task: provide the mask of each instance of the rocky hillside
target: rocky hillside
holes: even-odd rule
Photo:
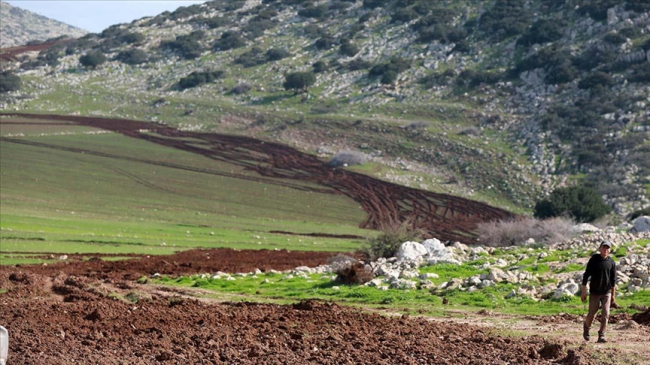
[[[25,44],[31,41],[43,41],[65,35],[76,38],[84,35],[88,33],[87,31],[77,28],[71,26],[19,8],[4,2],[0,2],[0,48],[6,48]]]
[[[462,195],[511,209],[529,211],[536,200],[558,186],[577,183],[596,187],[620,215],[648,205],[650,180],[650,0],[503,0],[481,1],[378,0],[217,0],[111,27],[42,53],[38,58],[15,66],[26,81],[21,97],[6,101],[9,109],[68,112],[146,118],[186,128],[265,136],[328,158],[342,149],[362,153],[378,166],[368,171],[382,178],[430,190]],[[86,54],[85,68],[79,61]]]

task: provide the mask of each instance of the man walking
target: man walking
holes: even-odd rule
[[[590,278],[589,305],[589,311],[583,326],[583,338],[588,342],[590,338],[589,331],[595,315],[600,307],[602,307],[601,323],[597,342],[602,343],[606,343],[605,332],[608,320],[610,306],[616,307],[615,297],[616,267],[615,263],[609,255],[612,245],[610,241],[603,241],[599,248],[600,253],[592,255],[587,265],[583,278],[581,290],[581,300],[584,302],[587,298],[586,285]]]

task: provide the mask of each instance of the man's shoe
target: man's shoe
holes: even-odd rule
[[[585,325],[583,325],[583,337],[585,341],[589,341],[590,339],[589,328]]]
[[[600,332],[598,332],[598,338],[597,342],[600,343],[606,343],[607,341],[604,335],[604,333]]]

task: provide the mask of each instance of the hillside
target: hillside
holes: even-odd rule
[[[579,183],[596,187],[619,215],[647,206],[650,187],[650,114],[648,110],[650,71],[650,2],[646,0],[553,1],[533,0],[458,1],[392,0],[335,1],[285,0],[222,1],[218,0],[111,27],[41,53],[38,58],[14,65],[23,81],[23,90],[3,96],[5,110],[109,116],[157,121],[184,129],[242,134],[281,142],[326,159],[341,151],[363,153],[370,162],[352,169],[394,182],[431,191],[459,195],[517,212],[530,212],[535,201],[560,185]],[[308,88],[285,83],[288,73],[305,72]],[[86,68],[79,61],[86,54]]]
[[[80,37],[89,32],[63,23],[13,6],[4,2],[0,2],[0,48],[4,48],[27,44],[32,41],[43,41],[61,36]]]

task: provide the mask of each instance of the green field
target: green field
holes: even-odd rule
[[[120,253],[169,254],[183,249],[217,247],[254,248],[285,248],[295,250],[350,251],[359,247],[362,240],[271,234],[272,230],[299,233],[318,233],[354,235],[364,237],[375,233],[357,227],[365,218],[365,213],[359,204],[341,195],[309,192],[282,185],[282,179],[250,180],[246,176],[260,178],[257,174],[242,167],[137,139],[86,127],[29,121],[29,125],[3,124],[0,133],[4,138],[0,143],[0,259],[2,264],[13,264],[21,262],[22,253],[33,252],[62,253]],[[316,187],[312,184],[290,180],[293,185]]]

